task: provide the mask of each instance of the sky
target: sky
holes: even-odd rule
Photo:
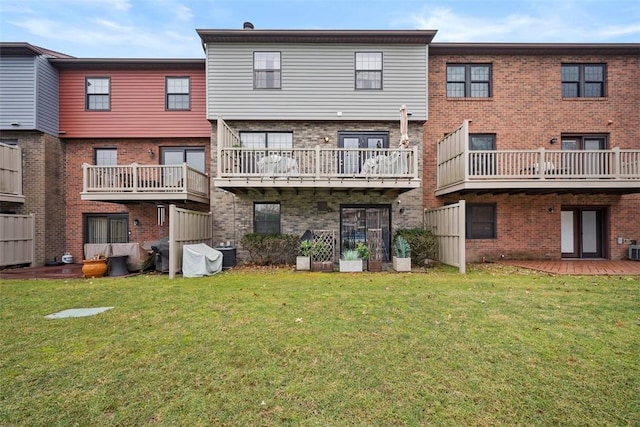
[[[640,1],[635,0],[314,0],[4,0],[0,0],[0,42],[24,42],[80,58],[205,58],[196,29],[241,29],[244,21],[252,22],[256,29],[335,29],[406,30],[419,29],[438,30],[433,42],[593,43],[640,43]]]

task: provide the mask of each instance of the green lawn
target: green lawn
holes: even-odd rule
[[[471,266],[466,276],[442,266],[426,273],[305,273],[284,269],[241,269],[202,279],[172,279],[157,275],[104,279],[3,281],[0,285],[0,425],[56,426],[115,425],[341,426],[345,425],[459,425],[640,426],[640,281],[638,277],[581,277],[553,276],[494,265]],[[113,310],[91,317],[50,320],[43,316],[65,308],[115,306]]]

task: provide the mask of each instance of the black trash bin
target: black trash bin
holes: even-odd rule
[[[169,272],[169,238],[165,238],[160,240],[155,244],[150,247],[156,253],[155,264],[156,271],[162,272],[164,273]]]
[[[236,266],[236,247],[217,247],[215,249],[223,253],[223,257],[222,270],[226,270]]]

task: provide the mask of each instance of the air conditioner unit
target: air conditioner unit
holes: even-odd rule
[[[629,250],[629,259],[633,260],[640,261],[640,245],[630,245]]]

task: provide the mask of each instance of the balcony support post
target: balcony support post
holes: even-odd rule
[[[545,179],[546,166],[545,159],[545,149],[546,148],[542,147],[537,151],[539,151],[538,162],[538,172],[537,170],[540,179],[543,180]]]
[[[315,175],[318,180],[321,176],[321,170],[320,166],[321,160],[321,153],[320,146],[316,144],[315,149],[315,156],[316,160],[315,165]]]
[[[83,163],[82,167],[83,171],[83,192],[87,192],[88,185],[89,181],[89,176],[88,165],[87,163]]]

